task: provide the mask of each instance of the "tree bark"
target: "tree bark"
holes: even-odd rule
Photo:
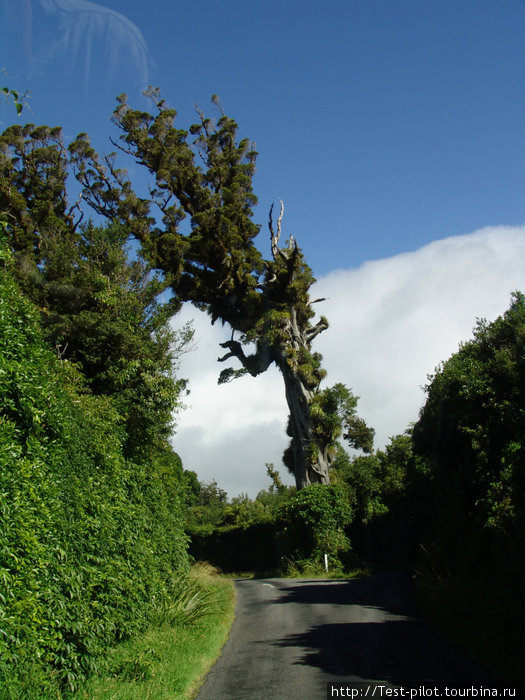
[[[289,429],[291,433],[295,480],[297,489],[299,490],[310,484],[317,483],[330,484],[329,469],[329,461],[324,451],[314,444],[313,437],[312,423],[310,417],[310,403],[314,394],[307,387],[297,371],[290,367],[285,360],[277,363],[281,371],[284,381],[286,398],[289,410]]]

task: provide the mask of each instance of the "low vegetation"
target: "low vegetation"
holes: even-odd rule
[[[179,581],[179,590],[159,614],[155,622],[142,634],[112,649],[108,657],[106,671],[87,683],[83,689],[73,697],[94,700],[112,699],[127,700],[159,699],[174,700],[193,697],[203,681],[205,675],[219,654],[233,622],[234,592],[232,581],[224,577],[220,577],[212,567],[204,564],[197,564],[191,568],[188,577]]]
[[[1,514],[0,548],[2,623],[0,639],[0,683],[4,697],[25,697],[36,687],[51,695],[62,689],[75,689],[90,675],[98,672],[108,647],[143,629],[174,591],[188,567],[182,509],[181,466],[175,455],[159,446],[151,450],[149,462],[126,459],[124,451],[126,436],[122,419],[110,397],[92,394],[77,367],[58,358],[46,347],[36,308],[21,292],[12,274],[10,251],[3,245],[0,267],[0,510]]]

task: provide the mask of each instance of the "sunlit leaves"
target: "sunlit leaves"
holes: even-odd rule
[[[126,437],[117,403],[110,397],[91,395],[78,368],[47,350],[38,322],[39,314],[14,282],[9,259],[0,265],[0,600],[1,606],[0,663],[0,686],[14,697],[29,697],[29,691],[54,698],[61,690],[74,689],[103,663],[107,647],[143,627],[154,612],[154,605],[163,603],[176,584],[177,572],[184,571],[187,564],[180,499],[183,491],[180,462],[166,444],[150,452],[148,464],[126,462],[122,447]]]

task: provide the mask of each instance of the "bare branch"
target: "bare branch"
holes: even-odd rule
[[[282,200],[282,199],[279,200],[281,205],[280,214],[277,223],[277,240],[279,240],[281,233],[281,225],[284,212],[284,204]]]
[[[273,210],[273,202],[270,208],[269,217],[269,228],[271,236],[271,247],[273,258],[276,259],[279,253],[286,258],[283,252],[279,248],[278,246],[281,234],[282,222],[284,211],[284,203],[280,198],[281,207],[279,216],[277,222],[277,233],[274,232],[273,227],[273,220],[272,216]]]
[[[306,336],[309,343],[311,343],[315,337],[324,331],[329,327],[328,323],[324,317],[321,317],[320,321],[314,326],[310,328],[306,331]]]
[[[232,340],[220,344],[221,348],[222,347],[230,351],[223,356],[218,358],[218,362],[223,362],[233,357],[239,360],[243,366],[252,376],[256,376],[264,372],[269,366],[273,360],[270,353],[259,347],[254,354],[248,356],[245,354],[241,345],[238,341]]]
[[[82,221],[84,217],[84,213],[80,207],[80,203],[83,196],[83,192],[81,191],[78,197],[73,205],[72,205],[67,213],[67,217],[68,216],[72,222],[73,230],[77,230],[78,227]],[[74,221],[73,213],[75,209],[79,211],[79,215],[78,220]]]
[[[226,116],[225,115],[219,95],[213,94],[211,100],[213,104],[217,107],[222,117]]]
[[[269,219],[268,224],[271,237],[272,244],[275,237],[275,235],[273,229],[273,220],[272,216],[274,203],[272,201],[269,212]]]
[[[199,107],[196,103],[193,104],[194,108],[199,117],[203,129],[207,137],[209,137],[215,128],[215,123],[211,119],[207,118],[204,113]],[[202,160],[206,162],[202,154],[201,155]]]

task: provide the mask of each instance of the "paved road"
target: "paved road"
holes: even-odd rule
[[[236,616],[230,636],[219,659],[208,675],[197,700],[305,699],[320,700],[326,697],[326,681],[348,681],[375,680],[398,684],[437,680],[480,685],[484,680],[479,670],[412,615],[410,579],[400,574],[387,574],[350,581],[278,579],[236,581],[237,601]]]

